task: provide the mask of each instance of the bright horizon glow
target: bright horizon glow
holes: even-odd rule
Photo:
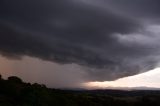
[[[79,75],[81,71],[76,68],[78,70],[76,71],[75,72],[75,68],[71,70],[67,69],[67,66],[62,66],[54,63],[48,62],[47,62],[34,58],[25,57],[23,60],[10,60],[0,56],[0,64],[1,62],[0,70],[0,74],[5,78],[7,78],[9,76],[17,76],[23,79],[24,81],[29,82],[36,82],[49,85],[49,86],[53,85],[57,85],[57,82],[61,82],[62,84],[64,83],[68,85],[69,84],[73,85],[72,79],[81,79],[81,77]],[[79,81],[78,85],[79,84],[78,88],[79,87],[90,89],[100,89],[126,87],[151,87],[160,88],[160,68],[156,68],[147,72],[136,75],[123,78],[119,79],[115,81],[94,82],[88,82],[84,83],[81,85]],[[64,74],[62,73],[67,72],[62,70],[65,69],[68,71],[68,73]],[[72,73],[74,76],[69,75]],[[63,80],[60,79],[63,77]],[[44,72],[43,70],[45,70],[45,74]],[[68,79],[68,83],[67,81]]]
[[[160,79],[160,68],[155,68],[157,69],[154,69],[144,73],[136,75],[123,78],[113,81],[96,82],[92,82],[84,83],[83,85],[90,89],[94,89],[98,88],[102,89],[109,88],[128,87],[149,87],[160,88],[160,81],[159,83]]]

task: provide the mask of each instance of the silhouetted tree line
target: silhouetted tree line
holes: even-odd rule
[[[64,90],[52,89],[48,88],[44,85],[42,85],[35,83],[36,84],[25,83],[19,78],[15,76],[8,77],[7,81],[6,79],[5,81],[0,75],[0,106],[160,106],[160,91],[125,91],[104,90],[94,91],[87,91],[83,90],[79,91],[74,90]]]

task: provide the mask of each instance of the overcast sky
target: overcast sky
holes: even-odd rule
[[[159,10],[160,0],[11,0],[0,0],[0,50],[1,58],[0,62],[6,64],[6,65],[1,64],[3,74],[7,75],[6,67],[14,74],[22,76],[22,79],[39,81],[53,87],[76,87],[85,82],[104,81],[112,81],[121,78],[135,75],[149,71],[159,67],[160,57],[160,42],[160,15]]]

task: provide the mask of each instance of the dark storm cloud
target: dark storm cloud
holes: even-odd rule
[[[67,64],[74,63],[82,65],[86,67],[86,71],[88,74],[89,80],[111,80],[119,78],[136,74],[154,68],[158,61],[155,57],[159,55],[155,48],[160,46],[155,43],[156,40],[150,38],[150,34],[147,33],[145,38],[145,33],[147,32],[138,20],[131,19],[126,16],[123,16],[111,10],[98,7],[87,3],[74,0],[31,0],[16,0],[12,1],[8,0],[1,0],[0,3],[0,48],[1,54],[10,57],[19,58],[22,56],[26,55],[60,63]],[[149,42],[154,42],[152,45],[147,43],[147,47],[143,42],[131,39],[137,39],[136,37],[144,38],[145,39],[149,39]],[[123,6],[126,4],[122,2]],[[137,35],[138,32],[141,35]],[[151,52],[155,51],[154,53]]]
[[[145,18],[159,18],[160,16],[159,12],[160,8],[160,1],[158,0],[117,0],[119,1],[115,0],[106,0],[105,2],[111,5],[112,8],[115,8],[121,11],[122,12],[126,12],[130,15],[134,17],[136,16]]]

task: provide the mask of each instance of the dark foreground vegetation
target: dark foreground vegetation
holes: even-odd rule
[[[90,91],[84,90],[79,91],[73,90],[59,90],[46,88],[44,85],[36,84],[24,83],[20,78],[16,77],[12,76],[14,77],[10,77],[6,80],[5,80],[0,77],[0,106],[160,106],[160,91],[137,91],[139,90],[134,91],[106,90],[94,90]]]

